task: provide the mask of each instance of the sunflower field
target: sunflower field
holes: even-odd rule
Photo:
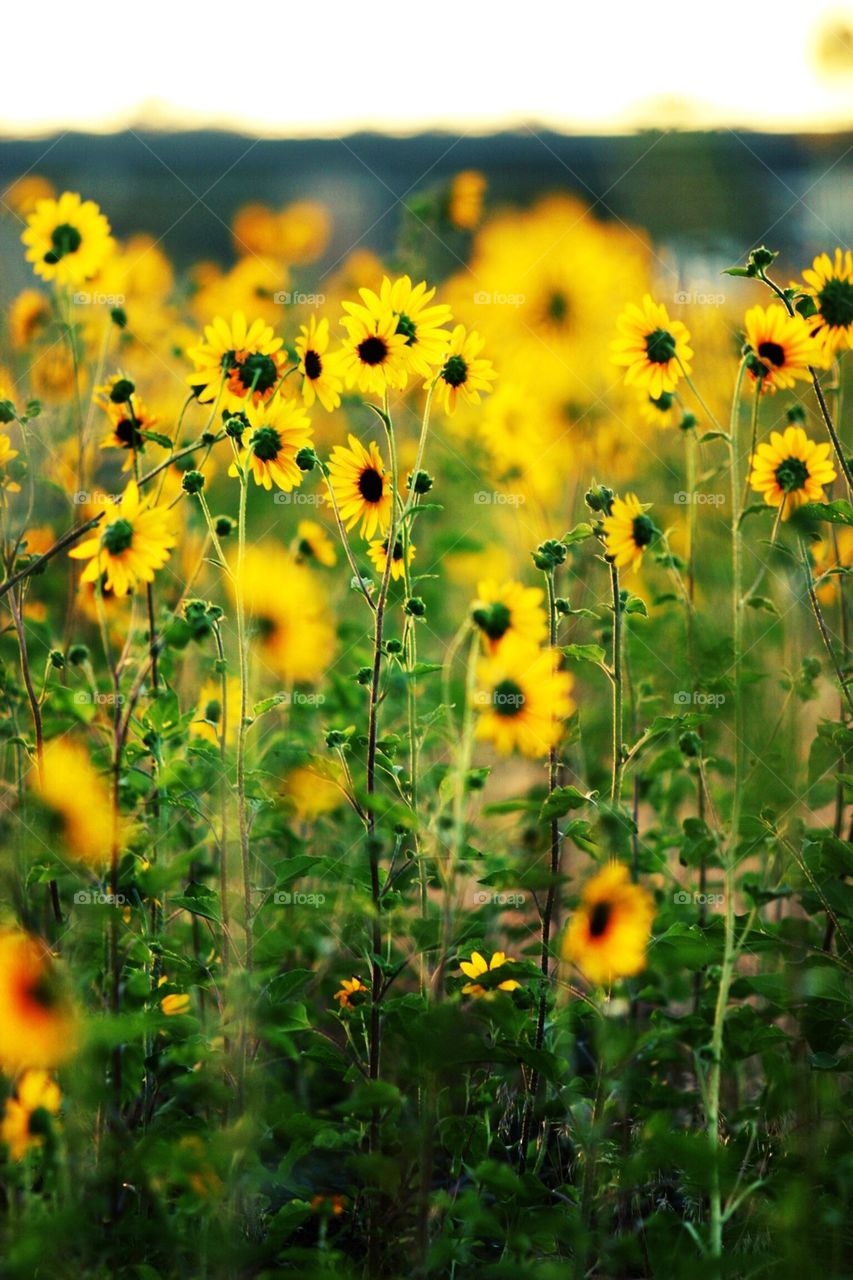
[[[384,260],[362,246],[320,274],[333,214],[317,201],[242,206],[232,219],[233,261],[173,264],[152,234],[114,235],[109,209],[30,173],[6,194],[23,288],[3,300],[0,382],[0,822],[0,1268],[6,1277],[241,1278],[799,1277],[817,1263],[827,1280],[850,1277],[853,876],[853,462],[843,396],[853,329],[853,253],[832,240],[800,262],[757,244],[706,295],[674,290],[673,273],[644,228],[599,215],[566,189],[515,205],[493,200],[481,172],[464,171],[424,193]]]

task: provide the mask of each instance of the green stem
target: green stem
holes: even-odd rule
[[[612,662],[611,676],[612,690],[612,765],[611,804],[615,806],[619,803],[624,764],[622,663],[622,644],[623,616],[619,580],[619,572],[615,564],[610,563],[613,621]]]

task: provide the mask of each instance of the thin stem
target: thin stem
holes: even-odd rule
[[[612,765],[611,804],[615,806],[619,803],[624,765],[622,665],[622,642],[623,616],[618,569],[615,564],[610,563],[610,572],[613,618],[612,665]]]
[[[68,547],[73,545],[101,521],[105,513],[101,512],[83,524],[70,530],[63,535],[45,552],[15,574],[5,579],[0,586],[0,598],[28,576],[39,571],[55,556]]]
[[[812,572],[807,549],[804,543],[801,539],[800,544],[808,597],[814,614],[823,643],[839,684],[840,691],[847,704],[847,709],[853,714],[853,696],[850,691],[848,682],[838,661],[819,601],[815,591]]]

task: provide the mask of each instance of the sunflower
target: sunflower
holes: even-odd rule
[[[368,987],[357,977],[353,975],[352,979],[342,979],[341,988],[335,993],[333,998],[339,1002],[340,1009],[353,1008],[356,998],[368,994]]]
[[[15,929],[0,931],[0,1069],[10,1076],[28,1068],[51,1069],[72,1055],[76,1044],[76,1018],[64,992],[49,951],[41,940]]]
[[[139,583],[153,581],[155,571],[163,567],[177,541],[172,514],[167,507],[153,507],[150,500],[141,500],[137,483],[131,479],[118,502],[110,502],[103,525],[94,536],[83,541],[68,553],[72,558],[91,560],[82,575],[81,582],[95,582],[102,573],[106,588],[117,596],[124,596]]]
[[[282,339],[275,336],[272,328],[259,319],[248,325],[243,311],[234,311],[231,324],[218,315],[204,330],[205,341],[187,351],[196,369],[185,378],[202,404],[215,401],[224,385],[221,403],[224,410],[239,410],[244,408],[248,397],[256,405],[269,400],[274,394],[280,382],[286,362]]]
[[[43,767],[36,785],[42,801],[57,823],[63,846],[71,857],[96,868],[101,867],[110,855],[113,834],[110,797],[108,787],[93,766],[86,748],[63,737],[51,740],[45,745]]]
[[[359,290],[364,306],[344,303],[345,308],[353,314],[379,322],[390,312],[396,320],[396,333],[405,339],[403,355],[407,371],[424,378],[431,379],[437,366],[443,362],[449,336],[448,331],[441,327],[451,319],[450,307],[444,304],[429,305],[437,290],[428,288],[425,281],[413,286],[410,276],[405,275],[393,281],[387,276],[383,277],[379,294],[365,287]]]
[[[605,536],[604,541],[606,557],[618,568],[631,566],[636,570],[640,563],[644,552],[656,535],[654,523],[646,513],[652,504],[641,504],[635,494],[627,493],[624,498],[614,497],[610,512],[602,521]]]
[[[339,370],[349,387],[357,386],[360,392],[382,396],[390,388],[403,388],[407,380],[406,336],[397,331],[397,317],[389,310],[379,317],[374,317],[367,308],[356,303],[344,302],[343,306],[349,313],[341,319],[347,331],[339,357]]]
[[[280,547],[271,543],[257,543],[246,549],[240,581],[247,613],[254,620],[257,651],[262,661],[276,676],[289,682],[309,682],[317,680],[327,672],[334,656],[336,644],[334,627],[327,601],[316,576],[306,566],[298,564]]]
[[[28,347],[35,341],[44,336],[52,321],[52,311],[50,301],[46,295],[34,289],[26,289],[15,298],[9,307],[8,318],[9,339],[14,350],[22,350]]]
[[[282,782],[280,792],[285,809],[301,822],[312,822],[324,814],[335,811],[343,805],[345,793],[342,789],[343,771],[337,761],[321,759],[312,760],[290,771]]]
[[[298,522],[294,554],[297,561],[314,561],[327,567],[333,567],[337,561],[335,546],[324,527],[318,522],[310,520],[302,520]]]
[[[374,441],[366,447],[351,433],[348,437],[349,448],[337,445],[332,452],[328,466],[330,481],[343,523],[348,531],[361,520],[361,534],[369,541],[378,530],[381,534],[387,533],[390,521],[392,498],[391,487],[378,446]]]
[[[580,904],[572,916],[564,934],[562,950],[563,958],[577,966],[592,983],[606,984],[616,978],[638,974],[643,968],[654,915],[652,896],[643,888],[630,882],[628,870],[624,864],[613,861],[584,886]]]
[[[447,205],[447,218],[458,229],[470,231],[476,227],[482,215],[484,197],[487,185],[485,176],[480,171],[468,170],[457,173],[451,181]]]
[[[127,450],[127,456],[122,469],[128,472],[134,465],[134,454],[143,452],[145,447],[145,438],[143,433],[150,431],[157,425],[158,420],[147,408],[141,397],[130,398],[124,403],[110,403],[104,406],[112,428],[101,438],[100,445],[101,449],[116,448]]]
[[[326,317],[318,321],[312,314],[307,325],[302,325],[294,344],[299,361],[298,370],[302,375],[302,397],[307,407],[313,406],[316,398],[325,409],[330,412],[340,406],[343,382],[337,371],[339,360],[337,354],[328,354],[329,334],[329,325]]]
[[[492,653],[496,651],[506,636],[514,635],[536,646],[544,640],[548,631],[545,613],[542,604],[544,593],[540,588],[527,587],[516,581],[509,581],[499,586],[494,580],[487,580],[478,583],[478,597],[472,608],[472,619],[480,630],[486,650]]]
[[[460,971],[472,980],[462,988],[463,994],[472,995],[478,998],[482,997],[493,998],[496,991],[512,991],[520,988],[520,982],[514,979],[508,978],[498,983],[493,983],[486,988],[477,980],[484,975],[490,975],[508,963],[514,962],[501,951],[494,952],[488,964],[480,952],[473,951],[470,961],[460,961]]]
[[[820,502],[824,500],[823,486],[832,483],[836,478],[836,472],[830,458],[830,444],[811,441],[802,427],[790,425],[783,433],[771,432],[770,441],[760,443],[751,459],[750,485],[754,491],[763,494],[765,502],[771,507],[779,507],[784,503],[782,518],[787,520],[793,511],[806,502]]]
[[[533,759],[543,756],[558,742],[562,732],[562,723],[575,708],[570,693],[574,682],[571,674],[558,670],[558,654],[550,648],[540,649],[526,642],[516,635],[507,635],[496,653],[481,660],[478,671],[478,691],[474,698],[479,711],[476,735],[478,739],[492,741],[500,754],[508,754],[516,749]]]
[[[188,993],[170,993],[163,997],[160,1002],[160,1007],[163,1014],[168,1017],[184,1015],[190,1011],[191,1005],[191,999]]]
[[[189,724],[189,731],[194,736],[203,738],[215,745],[219,745],[223,719],[222,693],[220,679],[210,679],[203,684],[199,692],[197,703],[197,717]],[[224,721],[225,737],[226,743],[231,744],[236,740],[241,705],[239,680],[235,677],[226,677],[226,700]]]
[[[13,479],[8,476],[7,469],[9,463],[19,456],[19,451],[12,448],[10,437],[0,432],[0,489],[12,493],[20,492],[20,485]]]
[[[451,415],[455,410],[459,399],[470,405],[479,405],[482,392],[488,394],[496,377],[491,361],[479,356],[485,342],[475,330],[467,331],[461,324],[454,327],[444,354],[444,361],[436,385],[436,394],[445,412]]]
[[[61,1104],[61,1094],[58,1085],[49,1073],[40,1069],[31,1069],[24,1072],[18,1081],[14,1096],[7,1099],[0,1127],[0,1140],[7,1146],[12,1160],[19,1161],[32,1149],[42,1146],[44,1142],[45,1116],[58,1115]]]
[[[109,222],[93,201],[81,201],[79,194],[66,192],[57,199],[44,199],[37,202],[21,238],[27,249],[26,257],[33,265],[35,273],[46,280],[55,280],[59,286],[80,285],[95,276],[107,260],[114,248]]]
[[[778,388],[789,388],[794,386],[796,380],[807,380],[811,377],[809,366],[827,364],[824,349],[811,332],[809,323],[799,315],[790,316],[782,305],[773,303],[765,309],[758,304],[745,313],[745,330],[747,342],[754,354],[748,367],[753,380],[761,379],[763,392],[774,392]]]
[[[690,336],[684,324],[676,320],[670,320],[666,307],[653,301],[650,295],[645,294],[642,308],[633,303],[628,305],[617,321],[618,337],[610,343],[613,363],[626,367],[625,384],[646,388],[649,396],[657,400],[665,392],[673,393],[682,374],[689,375],[693,353],[689,345]]]
[[[670,392],[663,392],[660,396],[656,397],[646,394],[642,398],[640,405],[640,415],[646,423],[652,426],[662,428],[670,428],[679,420],[678,407],[674,394]]]
[[[853,251],[836,248],[833,261],[826,252],[815,258],[811,268],[803,271],[803,278],[817,308],[817,314],[809,319],[808,323],[812,333],[824,346],[825,355],[831,358],[840,350],[853,346]]]
[[[266,403],[246,405],[245,416],[252,431],[240,452],[239,460],[241,466],[250,468],[256,483],[269,491],[275,485],[286,493],[303,483],[304,474],[296,462],[297,453],[312,444],[312,430],[310,421],[301,404],[293,400],[283,400],[278,396]],[[229,466],[229,476],[238,475],[236,461]]]
[[[371,541],[368,550],[368,555],[376,570],[379,575],[384,575],[387,561],[387,549],[388,539]],[[391,575],[392,579],[396,581],[404,576],[405,570],[403,552],[403,541],[401,536],[396,536],[392,556]],[[406,562],[409,567],[414,559],[416,548],[410,543],[408,547]]]

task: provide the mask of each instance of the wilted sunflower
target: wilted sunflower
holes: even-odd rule
[[[836,478],[836,472],[830,457],[830,444],[811,441],[802,427],[790,425],[783,433],[771,432],[770,441],[760,443],[751,459],[750,485],[754,491],[763,494],[765,502],[771,507],[779,507],[784,503],[782,519],[787,520],[793,511],[806,502],[820,502],[824,500],[823,486],[832,483]]]
[[[248,397],[256,405],[269,400],[278,388],[286,363],[286,357],[282,350],[283,342],[263,320],[257,319],[249,326],[243,312],[235,311],[230,324],[219,315],[204,330],[205,341],[187,352],[196,369],[186,379],[202,404],[216,400],[225,381],[220,404],[223,409],[238,410],[245,408]]]
[[[325,317],[319,321],[312,314],[307,325],[302,325],[294,344],[299,361],[298,370],[302,375],[302,396],[306,406],[311,407],[317,399],[329,413],[340,406],[343,382],[338,372],[339,356],[328,352],[329,338],[329,323]]]
[[[516,979],[508,978],[488,986],[483,986],[478,979],[499,969],[513,960],[500,951],[494,953],[488,963],[480,952],[473,951],[470,961],[460,961],[460,969],[465,976],[472,980],[462,988],[462,993],[478,997],[493,998],[496,991],[512,991],[520,988],[521,984]]]
[[[442,363],[450,335],[442,326],[451,319],[450,307],[444,304],[429,305],[435,294],[435,288],[428,288],[425,280],[414,286],[409,276],[405,275],[392,281],[387,276],[383,278],[379,294],[367,288],[359,289],[364,305],[363,309],[355,304],[343,304],[354,315],[367,315],[377,322],[390,312],[396,319],[396,333],[406,339],[403,353],[406,369],[415,375],[425,378],[432,378],[436,366]]]
[[[273,543],[259,543],[247,547],[243,564],[241,583],[246,610],[254,625],[257,652],[262,664],[282,680],[298,682],[313,682],[327,673],[335,652],[335,631],[329,606],[318,579],[306,566],[295,563],[285,550]]]
[[[478,405],[481,400],[481,392],[488,394],[496,377],[491,361],[479,356],[485,342],[475,330],[467,331],[461,324],[454,327],[444,354],[444,363],[439,374],[435,393],[445,412],[452,415],[460,399],[468,405]],[[432,384],[428,382],[424,385],[428,387]]]
[[[381,396],[390,388],[403,388],[407,380],[406,337],[397,331],[397,317],[389,310],[378,317],[373,317],[366,307],[346,301],[343,305],[348,314],[341,319],[348,335],[343,342],[339,358],[339,369],[349,387],[357,386],[361,392]]]
[[[826,356],[833,357],[840,350],[853,346],[853,251],[836,248],[833,260],[826,252],[816,257],[811,268],[803,271],[803,278],[817,308],[817,314],[807,321],[812,334],[823,344]]]
[[[478,597],[472,608],[472,618],[482,634],[484,644],[488,652],[495,652],[506,636],[514,635],[534,645],[540,644],[546,637],[548,628],[545,613],[542,605],[544,594],[540,588],[527,587],[516,581],[509,581],[499,585],[491,579],[478,583]]]
[[[252,431],[244,436],[239,462],[244,468],[248,465],[257,484],[270,491],[274,485],[288,493],[303,482],[304,474],[295,461],[300,450],[312,444],[311,423],[301,404],[294,400],[282,400],[279,395],[267,403],[246,405],[245,416]],[[229,476],[238,475],[236,462],[229,466]]]
[[[635,494],[629,493],[623,498],[617,497],[613,499],[610,514],[604,517],[602,523],[605,535],[605,554],[619,568],[631,566],[635,569],[639,566],[644,552],[656,535],[654,523],[646,513],[651,504],[641,504]]]
[[[754,354],[754,360],[747,366],[754,381],[761,377],[763,392],[793,387],[796,380],[808,380],[810,376],[809,365],[821,366],[826,364],[825,350],[812,334],[809,323],[799,315],[790,316],[782,305],[773,303],[766,308],[756,305],[747,311],[745,317],[746,339]]]
[[[21,1160],[31,1150],[44,1144],[45,1115],[58,1115],[61,1104],[61,1093],[58,1085],[48,1072],[38,1069],[31,1069],[24,1072],[17,1084],[14,1095],[7,1099],[0,1127],[0,1139],[8,1148],[10,1156],[15,1161]]]
[[[94,769],[86,748],[63,737],[51,740],[45,746],[43,764],[36,786],[43,803],[58,822],[60,836],[66,852],[73,858],[96,868],[102,867],[110,855],[113,832],[109,790],[101,775]]]
[[[564,721],[575,708],[570,693],[574,683],[572,674],[558,670],[558,654],[550,648],[539,649],[514,635],[507,635],[495,654],[481,660],[477,674],[478,690],[474,699],[479,713],[476,729],[476,738],[492,742],[499,753],[504,754],[517,750],[532,758],[543,757],[560,738]]]
[[[152,500],[141,500],[137,483],[131,479],[120,500],[109,504],[103,526],[93,535],[68,552],[72,558],[91,560],[81,576],[81,582],[95,582],[103,573],[106,588],[118,596],[124,596],[140,582],[153,582],[155,572],[164,565],[177,541],[172,514],[168,508],[150,506]]]
[[[0,1070],[11,1076],[28,1068],[53,1068],[73,1054],[76,1046],[76,1019],[46,945],[41,940],[15,929],[0,931]]]
[[[356,997],[367,995],[369,988],[357,977],[353,976],[352,979],[342,979],[341,988],[335,993],[333,998],[338,1001],[341,1011],[346,1008],[352,1008]]]
[[[580,904],[572,916],[564,935],[562,952],[564,959],[576,965],[592,983],[606,985],[615,978],[631,976],[643,970],[654,914],[652,896],[643,888],[630,882],[628,868],[623,864],[614,861],[592,878],[585,886]]]
[[[61,286],[82,284],[96,275],[114,249],[109,223],[94,201],[81,201],[80,194],[65,192],[57,200],[44,199],[37,202],[21,238],[27,249],[26,257],[33,265],[35,273],[46,280],[54,280]]]
[[[657,399],[665,392],[673,393],[682,373],[690,374],[693,353],[690,347],[690,335],[682,322],[670,319],[665,305],[654,302],[650,295],[645,294],[641,308],[631,302],[617,320],[618,337],[610,343],[613,362],[626,367],[625,384],[646,388],[650,397]]]
[[[368,555],[376,570],[379,575],[384,575],[387,561],[387,551],[388,539],[371,541],[368,550]],[[404,575],[403,538],[398,535],[395,539],[391,568],[391,576],[394,581],[401,579]],[[414,545],[410,543],[408,547],[407,564],[411,566],[416,550]]]
[[[332,452],[328,466],[330,481],[345,528],[349,530],[361,520],[361,535],[369,541],[378,530],[382,535],[387,532],[390,522],[392,497],[390,481],[385,472],[383,460],[376,442],[370,442],[367,448],[351,433],[348,437],[349,448],[337,445]]]
[[[335,545],[324,527],[316,521],[302,520],[298,523],[294,552],[295,558],[299,561],[314,561],[327,567],[333,567],[337,561]]]

